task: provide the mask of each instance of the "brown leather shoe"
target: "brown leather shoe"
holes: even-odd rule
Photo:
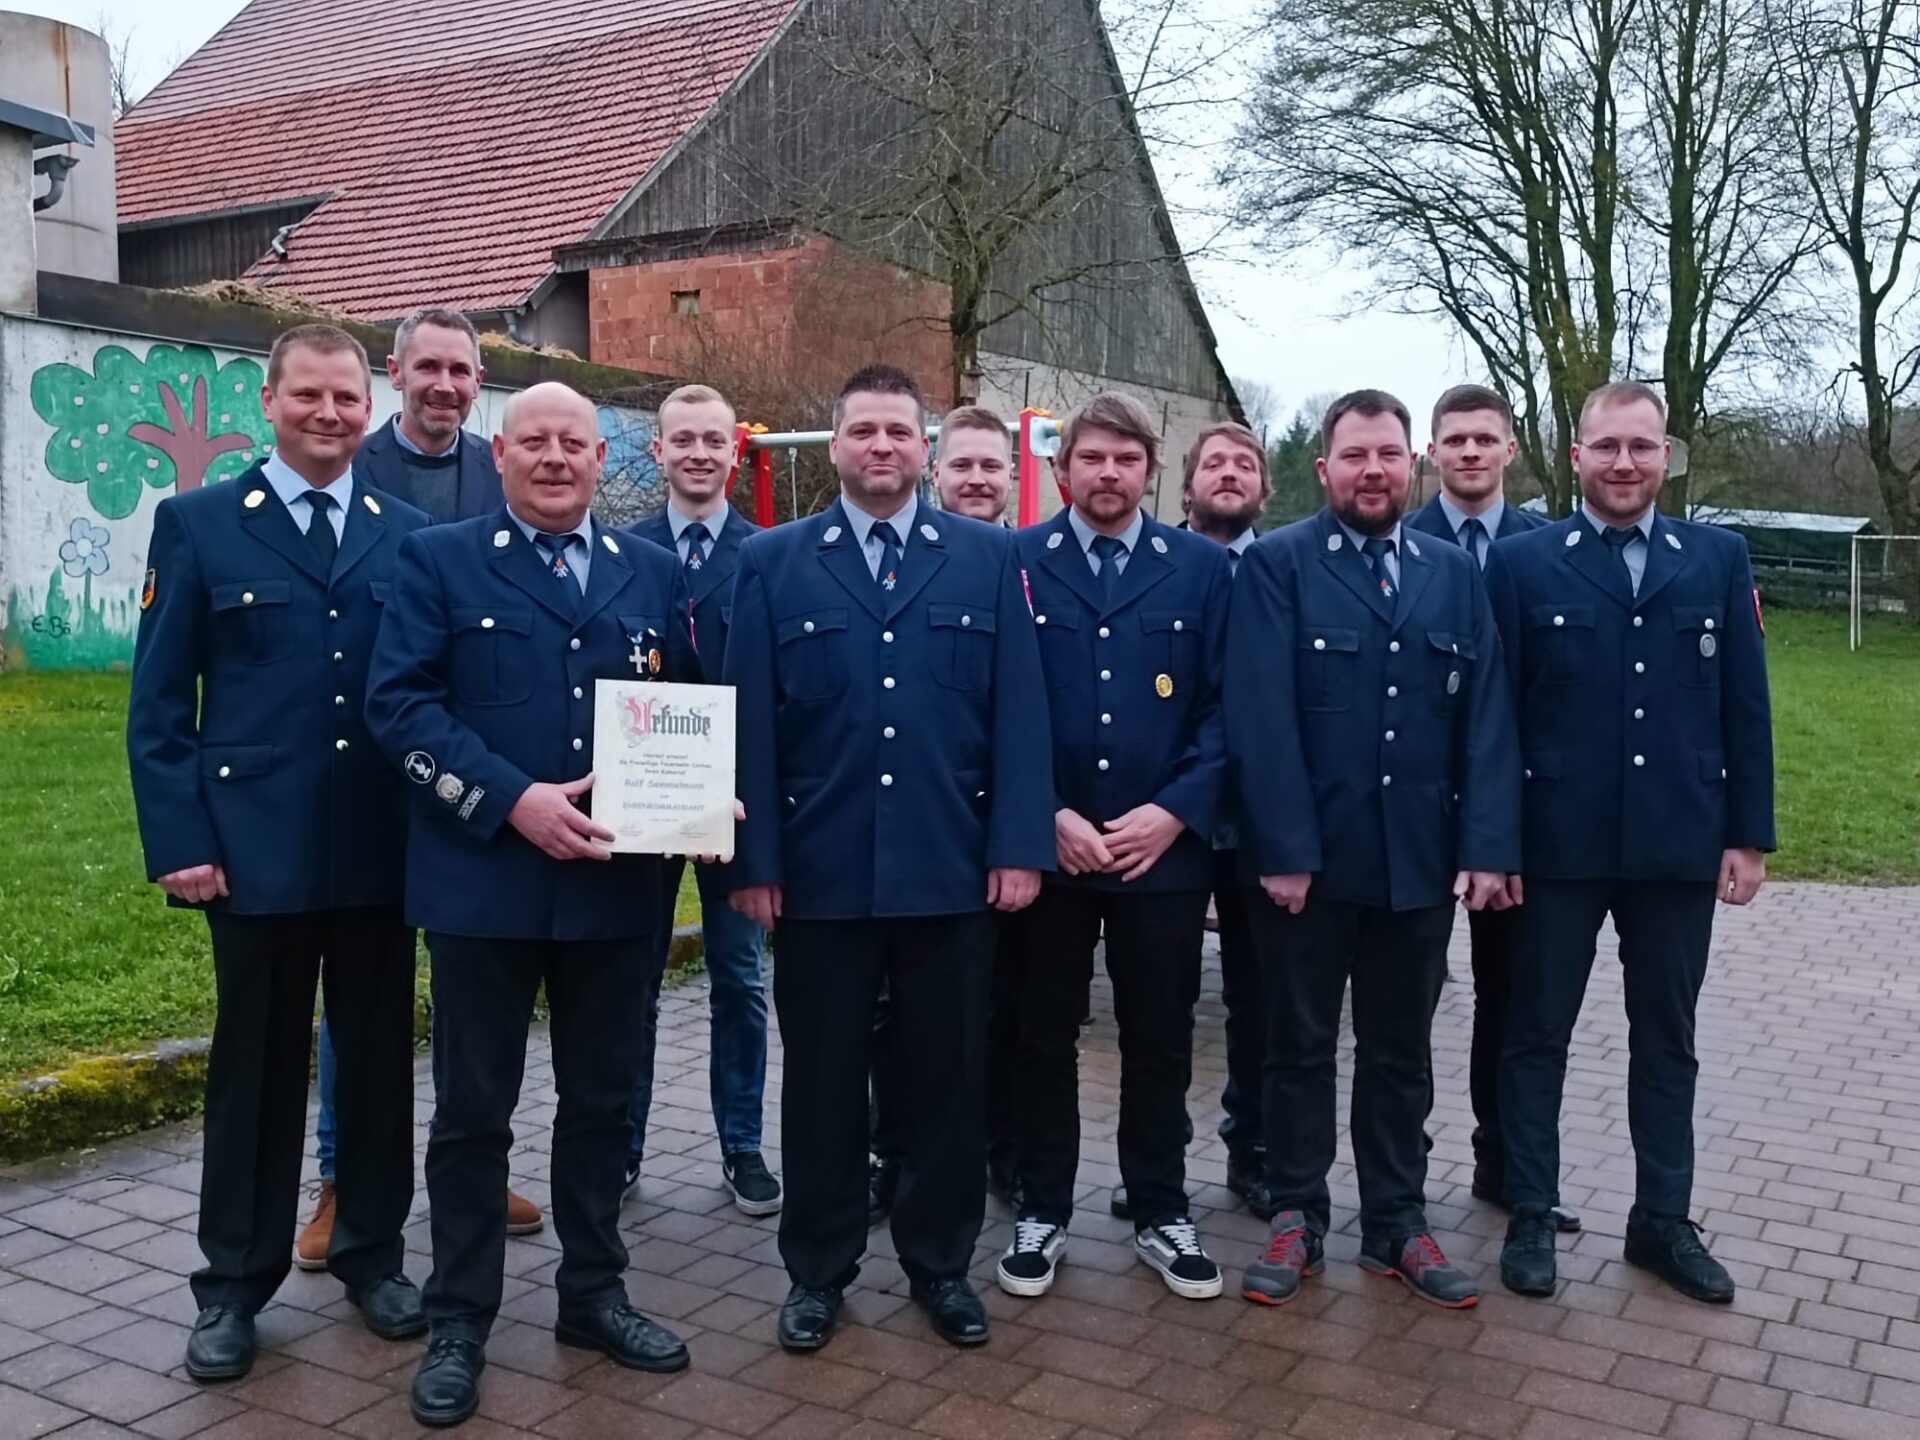
[[[525,1198],[509,1190],[507,1197],[507,1217],[506,1232],[510,1235],[528,1235],[541,1231],[544,1226],[544,1217],[540,1208]]]
[[[319,1184],[317,1203],[311,1219],[298,1235],[294,1250],[294,1263],[300,1270],[313,1272],[326,1270],[330,1240],[335,1218],[336,1200],[334,1180],[322,1179]]]

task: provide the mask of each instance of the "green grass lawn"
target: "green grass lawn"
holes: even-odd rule
[[[0,677],[0,1017],[0,1079],[37,1072],[76,1052],[131,1048],[164,1037],[207,1033],[213,996],[204,925],[198,916],[169,910],[144,877],[127,780],[123,738],[126,676],[32,673]],[[1780,850],[1770,867],[1775,877],[1882,883],[1920,883],[1920,630],[1886,624],[1873,630],[1867,649],[1849,655],[1843,618],[1781,611],[1768,618],[1777,743]],[[680,896],[679,924],[698,918],[690,877]]]

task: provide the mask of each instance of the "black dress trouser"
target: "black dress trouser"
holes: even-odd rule
[[[1092,958],[1104,921],[1106,966],[1113,986],[1121,1065],[1118,1159],[1135,1226],[1159,1224],[1188,1214],[1184,1154],[1192,1131],[1185,1097],[1191,1079],[1193,1015],[1199,987],[1206,890],[1128,893],[1048,882],[1032,907],[1015,918],[1020,932],[1019,1037],[1017,1068],[1019,1169],[1024,1188],[1023,1213],[1058,1225],[1069,1224],[1079,1155],[1078,1041],[1092,973]]]
[[[1264,1154],[1266,1143],[1263,1103],[1265,1042],[1267,1023],[1259,957],[1252,931],[1251,911],[1255,901],[1265,902],[1262,893],[1239,882],[1237,851],[1215,851],[1214,901],[1221,955],[1221,991],[1225,1016],[1224,1031],[1228,1074],[1221,1101],[1223,1114],[1218,1133],[1233,1157],[1253,1157]]]
[[[207,911],[217,986],[217,1013],[208,1064],[204,1156],[197,1236],[208,1264],[191,1277],[198,1306],[223,1304],[254,1312],[269,1302],[291,1267],[291,1237],[297,1224],[317,981],[321,982],[336,1056],[335,1102],[339,1140],[336,1167],[337,1209],[327,1268],[352,1288],[364,1287],[402,1270],[404,1226],[413,1193],[412,1137],[414,934],[394,908],[354,908],[269,917]]]
[[[837,920],[784,919],[778,929],[772,988],[784,1053],[781,1107],[785,1201],[779,1221],[779,1249],[793,1282],[816,1288],[846,1286],[856,1277],[868,1234],[869,1077],[875,1056],[874,1023],[883,983],[887,994],[891,1039],[885,1072],[894,1111],[901,1174],[890,1225],[902,1269],[915,1282],[965,1276],[983,1223],[985,1200],[985,1038],[995,927],[992,911],[957,915]]]
[[[555,1279],[561,1316],[581,1316],[626,1300],[627,1250],[617,1228],[630,1135],[630,1107],[641,1060],[633,1041],[646,1022],[655,943],[652,937],[599,941],[492,940],[430,933],[436,1098],[424,1169],[431,1208],[433,1270],[423,1292],[426,1313],[435,1334],[484,1339],[500,1306],[503,1284],[511,1122],[522,1084],[527,1036],[537,993],[544,981],[550,1014],[556,1107],[549,1174],[554,1225],[562,1250]]]
[[[1504,1041],[1518,934],[1518,909],[1502,911],[1485,910],[1468,912],[1474,997],[1469,1073],[1469,1090],[1475,1125],[1472,1135],[1476,1182],[1503,1194],[1505,1170],[1499,1099],[1499,1070]]]
[[[1424,1123],[1431,1105],[1431,1026],[1444,980],[1454,904],[1400,911],[1314,897],[1295,916],[1261,897],[1252,908],[1261,952],[1269,1020],[1266,1057],[1267,1176],[1279,1211],[1304,1211],[1309,1228],[1324,1236],[1332,1219],[1327,1176],[1335,1159],[1337,1056],[1343,998],[1351,982],[1354,1062],[1350,1125],[1360,1196],[1362,1237],[1390,1241],[1426,1231]]]

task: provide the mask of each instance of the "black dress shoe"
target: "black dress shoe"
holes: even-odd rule
[[[197,1317],[186,1348],[185,1369],[194,1380],[213,1381],[238,1378],[250,1371],[255,1355],[254,1323],[250,1313],[234,1306],[214,1305],[202,1310]]]
[[[989,1337],[988,1318],[983,1305],[966,1280],[958,1277],[911,1284],[911,1298],[925,1309],[937,1333],[951,1343],[960,1346],[971,1346],[985,1343]]]
[[[1119,1219],[1130,1220],[1132,1216],[1129,1199],[1124,1185],[1115,1187],[1111,1193],[1109,1207],[1110,1214]]]
[[[832,1334],[843,1299],[842,1291],[836,1287],[817,1288],[794,1284],[779,1314],[777,1331],[779,1343],[785,1350],[810,1353],[823,1347]]]
[[[1706,1303],[1727,1304],[1735,1298],[1736,1285],[1724,1267],[1711,1256],[1700,1237],[1700,1227],[1686,1218],[1648,1215],[1636,1206],[1630,1211],[1625,1238],[1625,1260],[1656,1275],[1684,1295]]]
[[[561,1317],[555,1325],[555,1337],[561,1345],[598,1351],[625,1368],[655,1373],[673,1373],[687,1368],[690,1354],[680,1338],[622,1301],[585,1316]]]
[[[384,1278],[365,1288],[347,1287],[347,1298],[360,1310],[369,1331],[381,1338],[391,1340],[408,1339],[425,1333],[428,1327],[419,1290],[404,1274],[396,1274]]]
[[[1549,1209],[1545,1206],[1523,1205],[1513,1210],[1500,1259],[1501,1279],[1507,1288],[1521,1295],[1544,1297],[1554,1294],[1557,1277],[1555,1244],[1556,1226]]]
[[[1226,1188],[1244,1203],[1249,1211],[1264,1221],[1270,1221],[1279,1209],[1266,1180],[1266,1161],[1263,1153],[1248,1152],[1229,1155]]]
[[[484,1344],[467,1337],[449,1335],[433,1338],[411,1384],[410,1401],[412,1417],[422,1425],[440,1427],[460,1424],[475,1412],[478,1402],[478,1379],[485,1366]]]
[[[869,1168],[869,1225],[876,1225],[886,1219],[891,1209],[898,1187],[900,1175],[900,1162],[871,1157]]]

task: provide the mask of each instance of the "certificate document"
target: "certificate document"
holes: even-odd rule
[[[611,848],[615,853],[732,855],[735,843],[735,691],[729,686],[600,679],[596,684],[591,810],[594,819],[615,833]]]

